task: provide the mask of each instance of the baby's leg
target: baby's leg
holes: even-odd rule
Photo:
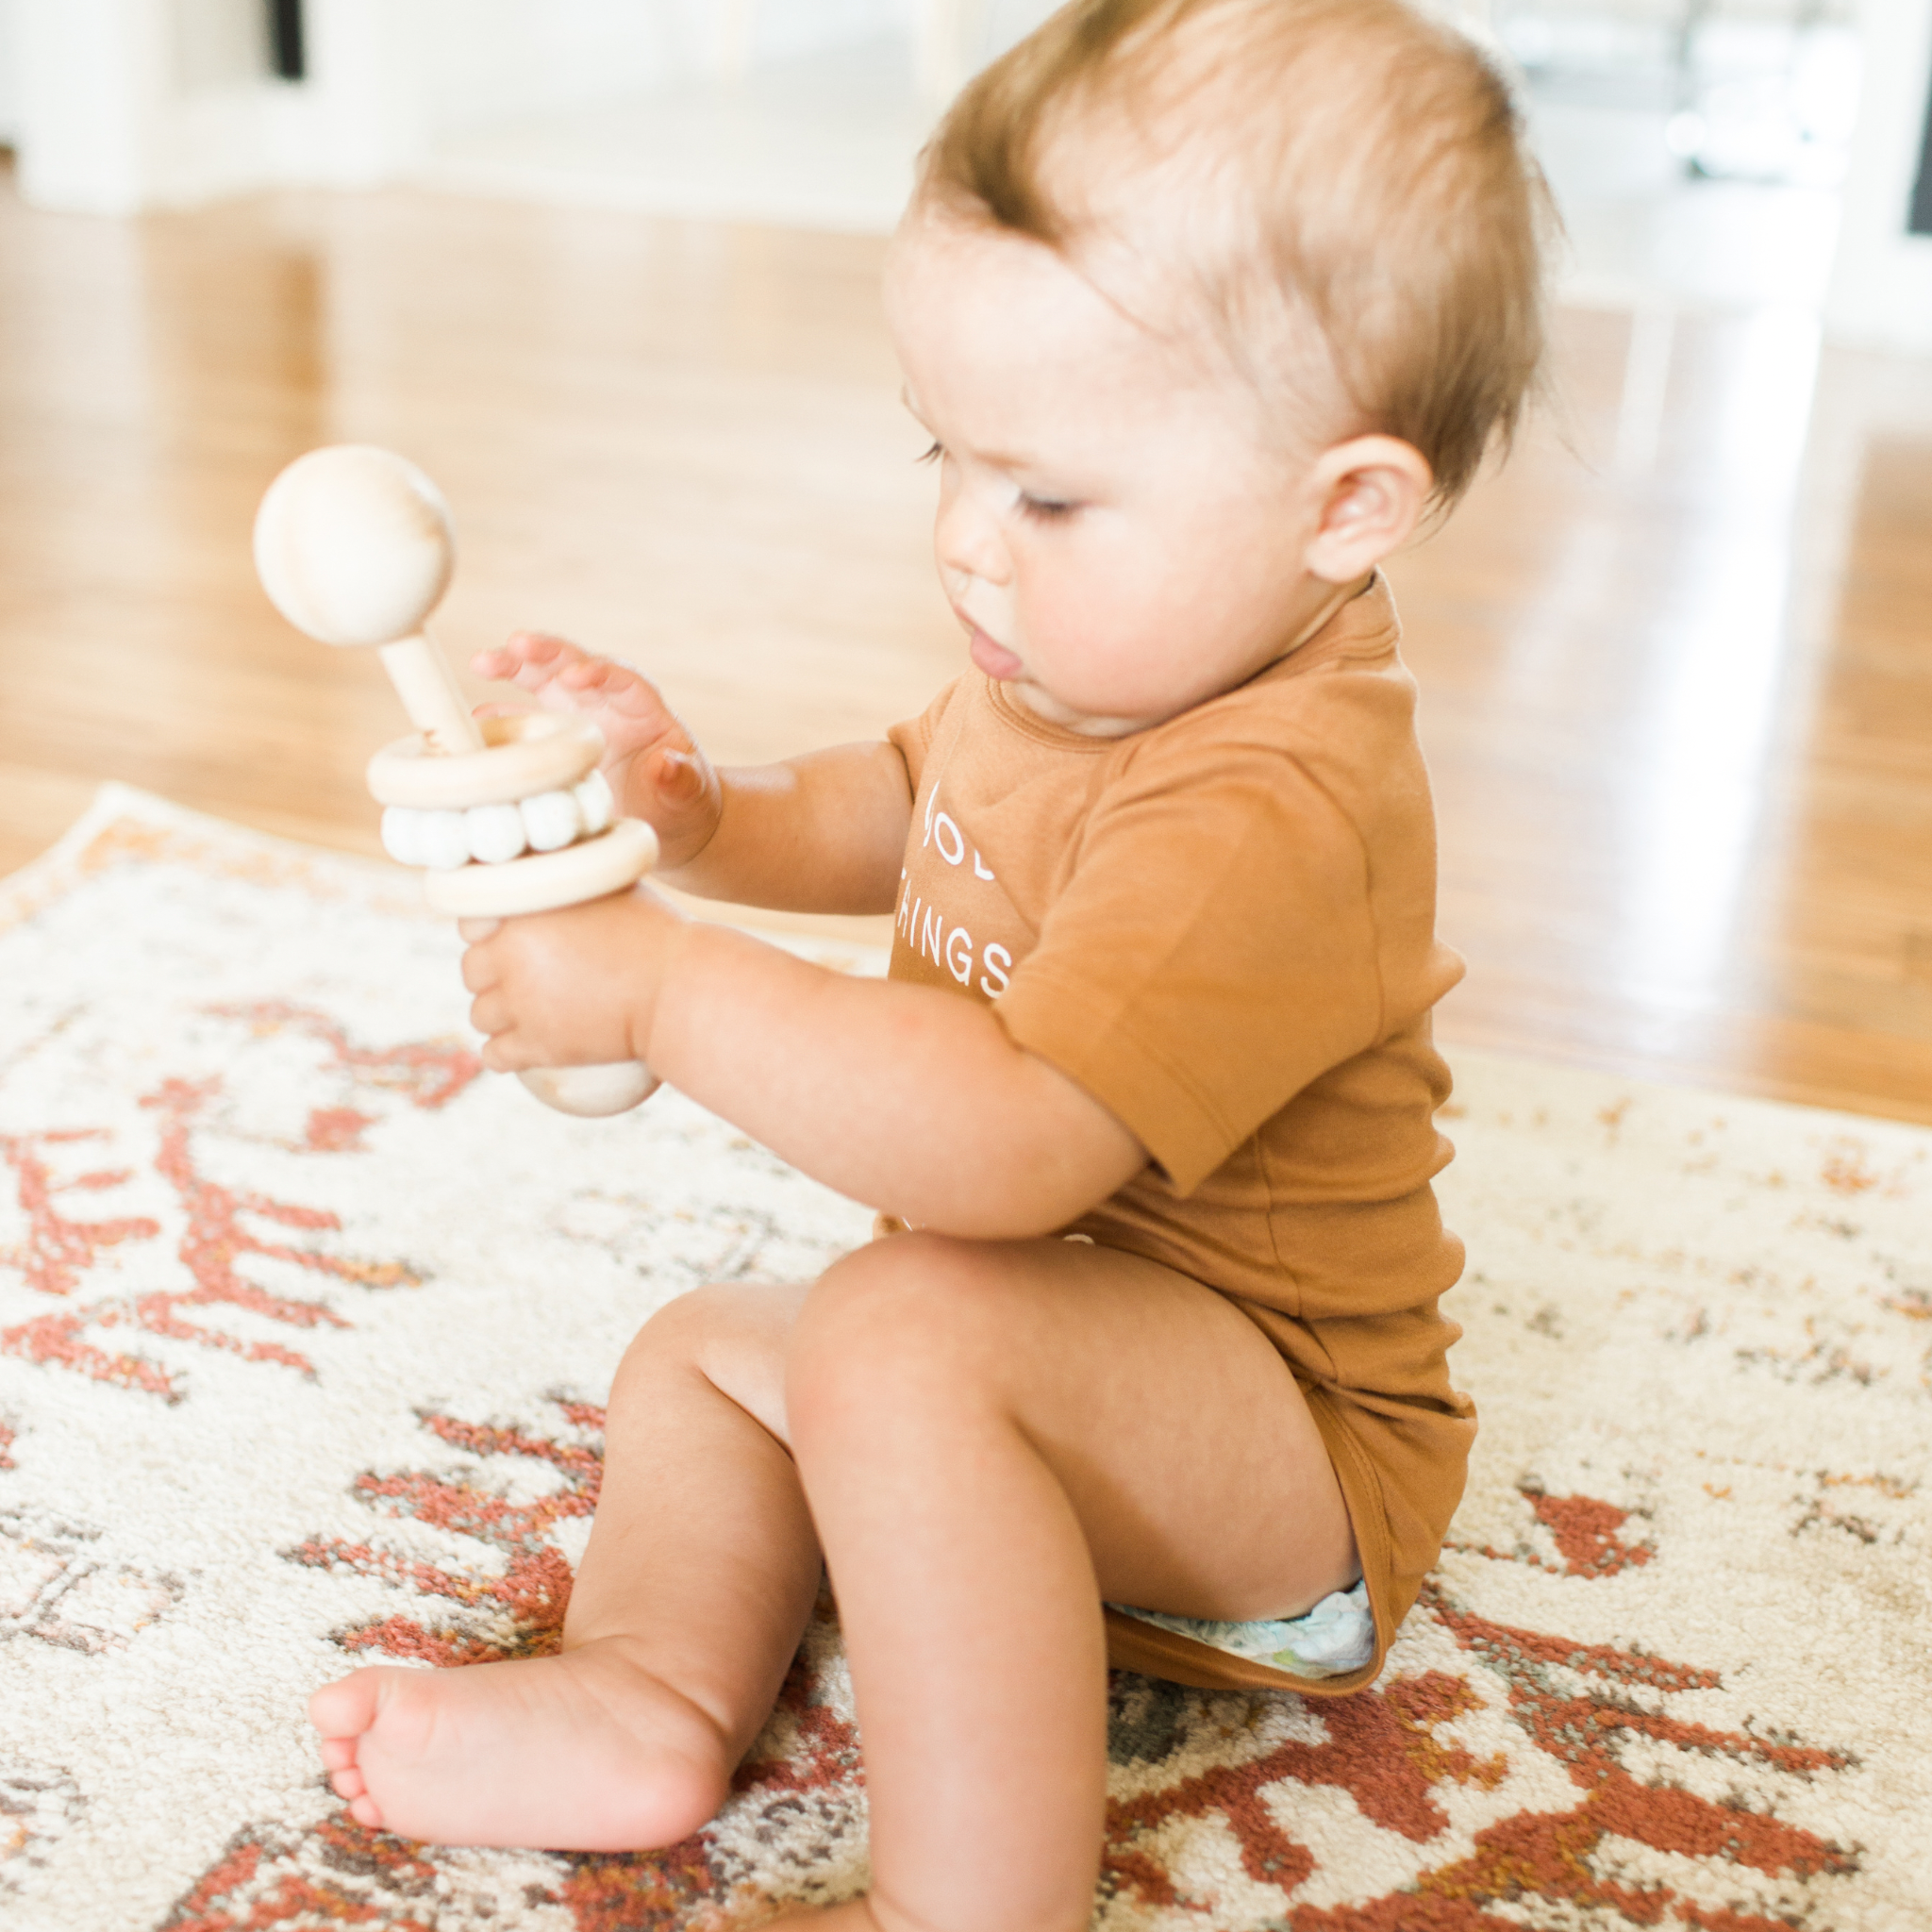
[[[1333,1470],[1290,1370],[1255,1326],[1224,1298],[1156,1264],[1089,1245],[1052,1241],[980,1243],[913,1234],[875,1243],[841,1262],[811,1292],[794,1331],[786,1386],[791,1441],[827,1558],[849,1650],[867,1766],[874,1880],[871,1896],[827,1921],[908,1932],[1077,1932],[1089,1923],[1104,1822],[1106,1658],[1101,1598],[1213,1619],[1298,1614],[1357,1574],[1355,1546]]]
[[[558,1656],[440,1671],[379,1667],[362,1670],[318,1691],[309,1706],[335,1789],[362,1824],[441,1842],[599,1850],[642,1849],[674,1842],[709,1819],[727,1791],[730,1774],[770,1710],[817,1591],[821,1559],[793,1465],[782,1442],[784,1340],[805,1291],[736,1288],[700,1291],[675,1303],[648,1324],[625,1357],[611,1392],[603,1491]]]

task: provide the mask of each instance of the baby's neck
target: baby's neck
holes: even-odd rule
[[[1045,723],[1080,736],[1106,739],[1124,738],[1167,722],[1168,718],[1114,718],[1076,712],[1058,704],[1050,694],[1023,678],[1002,686],[1016,704]],[[1261,662],[1220,689],[1203,694],[1185,708],[1190,709],[1248,683],[1299,650],[1320,633],[1344,606],[1372,587],[1375,575],[1374,571],[1341,586],[1328,586],[1310,614],[1306,615],[1287,642],[1271,651]]]

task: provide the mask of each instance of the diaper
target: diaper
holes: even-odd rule
[[[1239,1622],[1192,1619],[1121,1605],[1108,1605],[1109,1608],[1241,1657],[1269,1665],[1293,1674],[1312,1678],[1344,1674],[1364,1666],[1374,1655],[1374,1630],[1364,1580],[1347,1591],[1331,1593],[1298,1619]]]

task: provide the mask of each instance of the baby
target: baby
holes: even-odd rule
[[[889,979],[841,977],[724,926],[690,922],[646,890],[504,924],[465,957],[488,1064],[501,1070],[635,1058],[812,1176],[883,1211],[879,1237],[808,1286],[716,1286],[681,1296],[646,1324],[614,1377],[603,1493],[558,1655],[446,1671],[361,1669],[311,1702],[334,1787],[363,1824],[443,1842],[611,1850],[668,1845],[708,1821],[769,1713],[827,1566],[849,1653],[870,1790],[874,1889],[824,1920],[892,1932],[1072,1932],[1089,1923],[1104,1822],[1108,1654],[1181,1681],[1345,1692],[1373,1679],[1457,1506],[1475,1422],[1445,1368],[1456,1327],[1437,1310],[1462,1260],[1430,1190],[1450,1151],[1431,1123],[1449,1088],[1429,1016],[1461,967],[1434,936],[1434,823],[1382,561],[1456,498],[1515,423],[1540,358],[1542,194],[1504,82],[1466,39],[1397,0],[1077,0],[968,87],[931,142],[887,270],[888,317],[939,476],[936,560],[973,668],[884,741],[721,772],[636,672],[544,636],[520,635],[475,668],[597,719],[619,798],[660,833],[666,878],[696,893],[784,908],[898,915]]]

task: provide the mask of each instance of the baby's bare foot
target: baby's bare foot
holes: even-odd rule
[[[604,1851],[655,1848],[675,1842],[708,1820],[726,1795],[730,1768],[720,1730],[699,1707],[626,1658],[619,1641],[607,1640],[552,1657],[432,1671],[386,1667],[363,1669],[316,1692],[309,1705],[332,1786],[361,1824],[439,1843]]]

